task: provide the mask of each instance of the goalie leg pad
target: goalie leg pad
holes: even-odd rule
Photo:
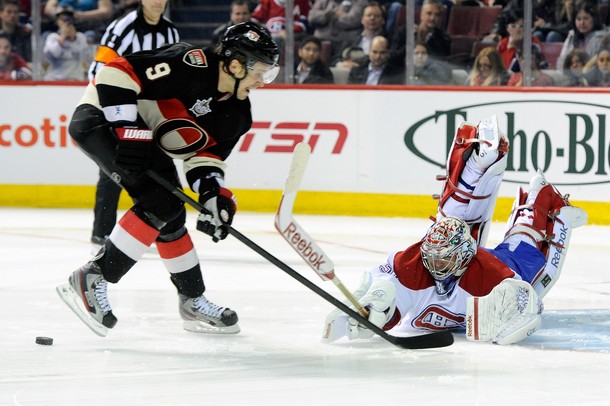
[[[439,207],[437,215],[437,219],[449,216],[460,218],[467,222],[471,229],[471,233],[481,247],[485,244],[488,232],[487,225],[491,219],[500,186],[507,163],[508,142],[499,135],[496,116],[493,117],[480,123],[478,127],[466,124],[462,124],[458,130],[447,162],[447,176],[438,178],[445,181],[442,194],[439,198]]]
[[[585,211],[570,204],[567,196],[562,196],[555,187],[547,182],[540,170],[530,184],[530,191],[525,194],[521,188],[517,199],[513,205],[513,209],[509,218],[508,229],[504,241],[513,245],[522,240],[534,245],[541,251],[546,260],[545,265],[532,277],[530,282],[534,287],[539,297],[543,298],[558,279],[564,262],[573,228],[581,226],[587,223],[587,215]]]
[[[471,297],[467,298],[466,327],[466,338],[471,341],[484,341],[502,345],[512,344],[521,341],[535,332],[540,325],[543,306],[533,287],[526,282],[513,279],[505,279],[487,295],[482,297]]]

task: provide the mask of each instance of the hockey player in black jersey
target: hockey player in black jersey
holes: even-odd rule
[[[179,188],[180,183],[172,158],[183,159],[186,178],[192,190],[199,194],[199,202],[212,214],[199,216],[197,227],[217,241],[225,238],[236,210],[236,200],[224,183],[225,161],[241,136],[251,128],[252,120],[248,96],[250,91],[273,81],[278,72],[278,48],[265,28],[248,22],[229,27],[217,49],[204,49],[181,43],[118,58],[102,68],[87,89],[73,115],[69,129],[70,134],[80,147],[107,174],[128,192],[135,204],[118,222],[108,239],[94,258],[70,275],[68,283],[56,287],[60,297],[96,334],[104,336],[117,322],[107,297],[107,282],[116,283],[128,272],[154,242],[179,296],[179,311],[186,330],[197,332],[239,333],[238,316],[233,310],[213,304],[204,295],[205,288],[198,258],[185,225],[186,214],[183,202],[145,174],[150,169]]]

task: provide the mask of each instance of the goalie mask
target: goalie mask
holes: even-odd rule
[[[476,242],[470,233],[469,226],[463,221],[457,218],[451,217],[446,217],[435,223],[428,231],[420,247],[423,264],[428,270],[435,281],[437,286],[437,292],[440,294],[445,294],[450,292],[457,278],[463,274],[467,266],[476,252]]]

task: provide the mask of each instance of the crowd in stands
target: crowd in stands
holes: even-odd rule
[[[407,26],[406,0],[294,0],[292,25],[294,32],[294,84],[390,84],[492,86],[600,86],[610,86],[610,25],[609,0],[532,0],[532,28],[525,30],[524,0],[415,0],[413,42],[413,49],[407,49]],[[109,24],[141,6],[141,0],[42,0],[42,37],[44,80],[87,80],[87,70]],[[0,0],[0,79],[5,80],[28,80],[32,78],[31,4],[30,0]],[[214,46],[228,26],[245,21],[253,21],[267,27],[283,51],[286,38],[285,0],[226,0],[228,9],[226,22],[219,25],[207,41]],[[531,38],[524,42],[524,31],[532,32]],[[412,78],[407,78],[407,64],[411,67]],[[522,71],[529,62],[528,78]],[[531,41],[531,50],[523,46]],[[280,74],[278,83],[285,81]],[[170,7],[179,4],[169,1]]]
[[[311,35],[320,39],[318,62],[327,66],[333,73],[335,83],[364,84],[406,84],[407,55],[412,53],[414,75],[410,84],[425,85],[522,86],[526,83],[523,70],[527,62],[524,55],[530,54],[529,86],[606,86],[608,75],[604,65],[606,50],[610,51],[610,32],[605,23],[609,21],[607,0],[532,0],[531,50],[524,48],[525,17],[523,0],[415,0],[414,50],[407,50],[407,29],[404,0],[313,0],[307,17],[300,6],[295,11],[295,26],[308,42]],[[304,70],[310,62],[303,63],[300,46],[296,63],[298,74],[294,75],[295,83],[304,83]],[[280,1],[275,1],[277,16],[285,14]],[[272,29],[278,30],[265,20],[250,17]],[[262,2],[258,5],[251,5],[250,9],[260,9]]]

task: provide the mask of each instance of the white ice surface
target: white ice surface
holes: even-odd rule
[[[109,285],[109,298],[119,322],[104,339],[93,334],[57,297],[55,286],[66,281],[70,273],[89,259],[89,236],[93,213],[88,210],[65,210],[0,208],[0,405],[88,406],[157,405],[532,405],[610,405],[610,391],[607,386],[610,373],[610,227],[588,226],[575,230],[562,276],[545,300],[546,309],[542,329],[520,345],[504,347],[468,342],[459,334],[451,347],[428,350],[403,350],[377,338],[366,341],[345,341],[330,345],[320,344],[322,322],[332,306],[232,237],[216,245],[197,231],[191,232],[202,261],[209,299],[238,311],[242,333],[232,336],[201,335],[182,331],[175,291],[157,255],[150,252],[116,285]],[[297,216],[298,220],[335,262],[338,276],[352,290],[358,283],[361,271],[382,262],[389,251],[403,248],[422,237],[428,221],[411,219]],[[322,282],[274,230],[272,214],[238,213],[234,227],[334,296],[342,298],[332,282]],[[503,231],[503,224],[493,224],[489,244],[497,243]],[[35,345],[35,336],[53,337],[54,346]],[[190,212],[188,226],[195,224],[195,214]]]

